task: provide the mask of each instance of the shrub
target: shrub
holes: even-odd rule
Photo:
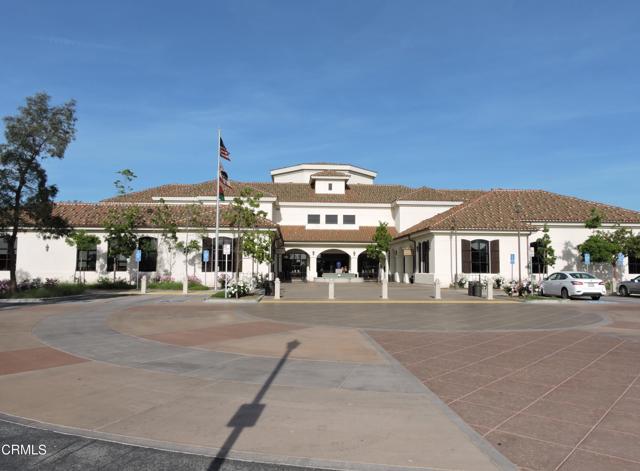
[[[466,285],[467,281],[466,277],[462,276],[458,279],[457,284],[459,288],[464,288]]]
[[[87,289],[83,284],[67,283],[58,283],[56,279],[56,284],[48,286],[42,285],[37,288],[33,288],[16,292],[10,297],[15,298],[45,298],[65,296],[81,294]]]
[[[237,282],[230,282],[228,289],[228,295],[231,297],[237,297],[235,296],[242,297],[248,295],[250,291],[249,285],[243,281]]]
[[[119,278],[114,282],[112,278],[108,276],[102,276],[98,278],[97,282],[90,286],[93,288],[102,289],[130,289],[134,287],[126,279]]]

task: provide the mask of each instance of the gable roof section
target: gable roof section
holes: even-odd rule
[[[103,227],[104,223],[112,209],[123,208],[134,206],[140,209],[140,226],[146,228],[153,228],[157,227],[153,222],[155,211],[162,206],[157,203],[148,204],[100,203],[57,203],[54,208],[54,215],[64,217],[71,227]],[[177,205],[166,205],[180,228],[187,225],[190,215],[190,205]],[[215,205],[202,205],[202,216],[209,222],[208,227],[215,227],[216,211]],[[223,207],[221,211],[220,223],[224,227],[230,227],[226,214],[229,208]],[[259,228],[275,228],[276,226],[273,222],[267,219],[260,219]]]
[[[597,208],[603,216],[603,223],[633,223],[640,224],[640,212],[594,202],[541,190],[491,190],[478,197],[421,222],[401,232],[399,237],[426,230],[465,230],[514,231],[518,229],[528,231],[536,229],[533,224],[549,222],[583,223],[590,216],[592,208]],[[517,215],[516,208],[519,202],[522,212]]]
[[[377,226],[361,226],[356,230],[342,230],[320,229],[306,229],[305,226],[285,225],[280,226],[280,232],[285,242],[340,242],[371,243]],[[398,235],[394,227],[388,229],[392,236]]]

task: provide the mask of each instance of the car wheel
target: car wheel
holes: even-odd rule
[[[562,288],[561,293],[561,297],[564,299],[569,299],[569,294],[567,289],[566,288]]]
[[[624,286],[620,286],[619,291],[619,295],[622,296],[629,296],[629,293],[627,287],[623,285]]]
[[[596,296],[591,296],[592,301],[593,300],[597,300],[596,301],[600,299],[601,296],[599,295],[594,295]]]
[[[541,287],[539,291],[539,295],[542,297],[544,297],[545,296],[543,288]]]

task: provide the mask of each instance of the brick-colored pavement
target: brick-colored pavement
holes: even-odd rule
[[[510,460],[524,469],[600,471],[640,469],[640,341],[636,338],[625,338],[604,333],[571,331],[496,333],[447,333],[389,332],[371,331],[370,335]]]

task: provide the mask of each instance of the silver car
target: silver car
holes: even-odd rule
[[[618,292],[620,296],[629,296],[632,294],[640,294],[640,276],[636,276],[636,277],[630,280],[626,281],[622,281],[619,285]]]
[[[557,272],[552,274],[543,281],[540,288],[540,294],[543,296],[559,296],[565,299],[576,297],[588,296],[595,300],[599,300],[601,296],[606,295],[606,290],[604,281],[586,272],[572,271],[566,271],[564,272]]]

